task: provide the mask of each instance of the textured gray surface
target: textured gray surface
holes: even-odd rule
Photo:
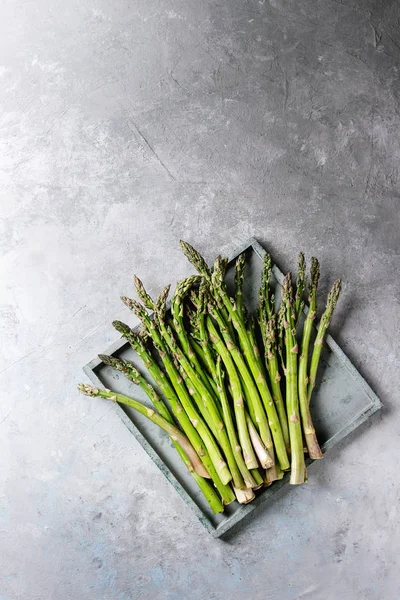
[[[182,2],[36,0],[1,3],[1,249],[1,376],[0,433],[2,490],[0,496],[0,600],[48,600],[215,599],[240,594],[252,599],[397,600],[400,595],[397,558],[400,549],[398,476],[399,420],[397,375],[399,368],[399,64],[400,58],[399,3],[394,1],[346,0]],[[145,455],[108,404],[80,398],[74,388],[82,377],[81,366],[116,339],[110,320],[129,317],[117,297],[132,290],[131,274],[138,271],[153,292],[191,271],[176,243],[180,236],[193,242],[210,258],[253,235],[269,244],[282,267],[293,268],[298,249],[317,254],[322,260],[325,289],[337,273],[344,277],[344,292],[332,332],[384,401],[386,410],[355,438],[312,468],[308,485],[287,494],[227,542],[213,541]]]

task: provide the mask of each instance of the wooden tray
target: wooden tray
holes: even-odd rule
[[[322,355],[317,384],[313,394],[312,405],[313,420],[323,451],[327,451],[356,429],[381,407],[381,402],[363,378],[329,334]],[[206,529],[216,537],[220,537],[237,525],[259,505],[270,501],[276,493],[289,484],[288,474],[280,481],[258,492],[255,500],[248,505],[240,505],[236,502],[226,507],[224,513],[219,515],[213,514],[197,486],[178,456],[167,435],[151,422],[128,407],[123,407],[116,404],[115,408],[124,424],[128,428],[163,474],[192,509]],[[227,275],[228,287],[233,284],[233,263],[240,253],[247,252],[247,262],[244,295],[245,302],[250,312],[254,310],[257,304],[260,275],[265,251],[253,237],[245,244],[237,249],[231,257]],[[135,398],[150,406],[148,398],[140,388],[126,380],[123,375],[115,371],[103,363],[98,357],[84,367],[84,371],[95,386],[112,390]],[[105,354],[129,358],[141,369],[141,361],[123,338],[104,351]],[[279,301],[280,289],[283,278],[282,272],[274,264],[271,284],[275,289],[276,300]]]

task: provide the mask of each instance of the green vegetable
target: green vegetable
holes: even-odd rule
[[[323,344],[341,289],[340,279],[333,284],[313,344],[312,335],[317,305],[317,290],[320,270],[318,260],[312,257],[308,289],[309,309],[304,311],[304,294],[307,284],[305,256],[299,253],[297,283],[294,291],[290,273],[283,280],[281,306],[276,313],[272,258],[266,252],[263,264],[258,308],[255,315],[250,314],[244,300],[246,255],[241,253],[235,263],[234,291],[231,298],[225,279],[228,261],[218,256],[211,270],[201,255],[189,243],[181,242],[182,251],[199,272],[179,282],[171,301],[171,309],[167,312],[167,302],[170,286],[166,286],[154,301],[138,277],[134,277],[135,289],[141,302],[123,296],[122,301],[143,323],[139,334],[118,320],[112,324],[126,339],[142,361],[147,374],[141,372],[131,361],[115,356],[99,355],[100,359],[144,390],[152,404],[151,408],[134,399],[112,391],[81,384],[78,390],[88,396],[103,398],[129,406],[149,419],[169,435],[176,450],[215,514],[221,512],[225,505],[235,501],[244,504],[252,501],[260,487],[272,484],[290,470],[290,484],[300,484],[307,481],[304,442],[310,459],[322,458],[310,411],[310,400],[315,384]],[[297,339],[302,342],[300,355]]]

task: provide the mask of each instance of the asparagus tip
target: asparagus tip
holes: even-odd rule
[[[93,397],[97,396],[99,392],[99,390],[93,386],[92,386],[88,384],[81,383],[77,385],[79,392],[86,396]]]
[[[310,272],[311,284],[311,288],[316,290],[318,283],[320,275],[320,264],[317,258],[312,256],[311,261]]]
[[[112,367],[113,357],[103,354],[98,354],[98,358],[104,363]]]
[[[147,315],[147,313],[145,309],[140,303],[135,300],[125,296],[121,296],[122,301],[138,318],[143,320]]]
[[[186,257],[200,273],[209,279],[211,274],[210,270],[206,262],[199,252],[194,249],[189,243],[182,240],[180,240],[180,245],[183,252]]]
[[[144,286],[143,282],[135,275],[134,276],[134,282],[135,288],[139,298],[148,309],[153,310],[154,308],[154,303],[152,299],[145,289]]]
[[[166,311],[166,304],[170,289],[171,285],[167,284],[161,291],[156,301],[155,308],[155,313],[156,311],[158,317],[163,319],[165,315]]]
[[[135,334],[129,326],[121,321],[116,320],[112,322],[113,327],[124,337],[130,341],[132,341],[136,336]]]

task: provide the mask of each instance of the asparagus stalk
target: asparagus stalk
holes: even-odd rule
[[[253,490],[256,490],[262,487],[263,487],[264,483],[263,477],[261,475],[258,469],[251,469],[250,472],[256,483],[256,486],[253,487]]]
[[[208,366],[212,376],[217,379],[216,367],[213,355],[210,347],[209,340],[209,335],[207,330],[206,321],[206,290],[202,284],[199,291],[198,308],[197,317],[198,315],[199,332],[201,343]]]
[[[193,298],[197,298],[201,296],[200,292],[201,284],[200,286],[198,294],[193,290],[191,290],[190,298],[191,302],[186,304],[186,315],[188,319],[188,331],[191,343],[192,346],[202,366],[203,370],[205,370],[209,378],[211,378],[214,384],[215,377],[208,361],[208,358],[204,350],[200,333],[198,314],[198,308],[192,303],[194,302]]]
[[[124,374],[127,379],[133,383],[141,387],[147,395],[160,415],[171,423],[173,424],[173,419],[168,409],[163,401],[159,396],[155,389],[138,370],[132,362],[128,360],[102,354],[97,355],[103,363]]]
[[[259,359],[261,355],[257,340],[255,326],[255,318],[252,314],[248,319],[247,334],[254,351],[255,356]]]
[[[192,346],[193,342],[189,337],[184,326],[183,317],[183,301],[186,296],[194,285],[198,285],[202,278],[198,276],[191,276],[178,283],[176,290],[171,303],[171,309],[173,317],[173,321],[174,329],[178,338],[183,353],[193,366],[202,380],[204,385],[208,388],[209,392],[216,395],[217,392],[215,383],[209,379],[206,373],[203,369],[195,352]]]
[[[244,320],[238,313],[236,303],[230,299],[226,291],[226,287],[221,279],[214,277],[211,279],[209,270],[204,260],[198,252],[188,243],[181,241],[181,246],[185,255],[198,271],[202,274],[212,287],[212,289],[217,298],[222,301],[237,333],[239,337],[241,346],[245,354],[253,376],[259,387],[260,394],[264,404],[265,409],[267,413],[270,427],[275,445],[277,455],[281,468],[285,470],[289,468],[289,462],[283,436],[275,406],[263,372],[263,367],[259,357],[256,353],[249,339]]]
[[[254,469],[258,467],[258,463],[252,446],[247,426],[244,405],[244,400],[239,378],[232,358],[210,317],[207,317],[207,326],[210,336],[210,338],[223,362],[228,374],[232,390],[234,409],[238,431],[239,438],[244,460],[248,469]]]
[[[255,496],[254,492],[252,489],[240,490],[235,488],[234,490],[235,492],[237,501],[241,504],[247,504],[254,500]]]
[[[235,264],[235,279],[236,301],[237,309],[239,314],[243,318],[245,318],[245,309],[243,301],[243,293],[244,273],[246,258],[245,253],[241,253],[238,257]]]
[[[134,276],[134,283],[136,291],[137,294],[142,303],[150,310],[154,310],[155,307],[152,299],[145,289],[142,281],[135,275]]]
[[[172,416],[162,399],[158,395],[154,388],[141,374],[130,361],[110,356],[102,355],[98,356],[104,363],[121,372],[131,381],[141,387],[148,396],[157,410],[164,419],[173,425],[174,423]],[[185,465],[191,473],[194,479],[199,487],[214,513],[217,514],[223,511],[223,505],[217,494],[207,481],[193,470],[190,460],[181,446],[171,438],[174,446]]]
[[[283,477],[283,472],[280,471],[279,462],[275,460],[275,455],[273,445],[268,448],[268,452],[272,462],[272,466],[266,469],[266,482],[270,483]],[[257,419],[254,410],[251,397],[245,383],[238,370],[239,379],[247,406],[252,424],[257,424]],[[258,487],[261,487],[263,483],[263,479],[259,473],[258,469],[251,469],[250,471],[256,481]],[[232,396],[232,390],[230,385],[229,388]],[[250,433],[250,428],[249,431],[249,435],[252,441]],[[259,433],[255,427],[257,434]]]
[[[180,374],[190,395],[193,399],[196,405],[204,420],[207,424],[215,438],[218,439],[218,431],[217,426],[215,422],[211,417],[207,407],[203,400],[203,397],[199,393],[192,383],[189,377],[186,372],[176,359],[174,357],[174,363],[177,370]]]
[[[298,392],[297,385],[297,361],[298,347],[295,335],[295,312],[290,272],[284,279],[282,287],[282,300],[286,308],[286,313],[283,325],[285,329],[286,361],[286,395],[287,411],[289,422],[289,430],[291,450],[291,467],[290,484],[299,484],[304,483],[305,473],[305,464],[303,448],[302,432],[300,420]]]
[[[280,383],[281,377],[279,370],[279,366],[277,354],[276,329],[276,315],[273,315],[270,319],[264,326],[265,345],[266,359],[273,397],[278,413],[283,436],[288,453],[290,449],[289,431],[286,411],[284,401],[282,395]]]
[[[135,334],[129,326],[119,321],[114,321],[113,325],[117,331],[123,335],[140,357],[159,388],[170,404],[173,414],[189,439],[206,468],[210,474],[217,489],[220,494],[224,504],[230,504],[234,499],[234,495],[229,486],[222,483],[220,478],[206,449],[204,448],[202,439],[184,410],[177,394],[169,378],[160,367],[143,342],[143,335]],[[207,499],[212,500],[212,494],[210,494],[200,486]],[[170,374],[174,374],[170,369]]]
[[[250,437],[254,449],[260,464],[262,468],[267,469],[271,468],[274,464],[273,460],[267,449],[263,443],[250,417],[246,413],[246,419],[248,427]]]
[[[275,298],[270,292],[270,286],[272,271],[272,258],[267,252],[264,256],[264,261],[262,275],[262,281],[259,293],[259,323],[264,344],[265,358],[265,362],[269,377],[272,392],[272,396],[276,406],[283,437],[287,452],[290,453],[290,447],[289,434],[286,411],[281,391],[280,382],[281,377],[279,372],[278,353],[276,339],[276,317],[274,310]]]
[[[278,324],[277,331],[278,329],[278,334],[277,349],[279,356],[282,369],[286,382],[287,373],[286,362],[284,357],[285,343],[285,328],[283,327],[283,323],[285,320],[285,307],[282,301],[280,308],[277,314]],[[283,478],[284,473],[279,469],[276,478],[273,472],[271,476],[271,468],[266,474],[266,485],[270,485],[274,480]],[[289,448],[287,448],[287,453],[289,457],[291,453],[290,442],[290,431],[289,433]],[[287,413],[286,408],[284,413]],[[287,403],[286,406],[287,409]]]
[[[303,328],[302,343],[302,348],[299,365],[299,371],[302,375],[300,380],[302,388],[305,384],[306,389],[309,383],[307,374],[309,349],[313,324],[316,317],[317,303],[317,292],[320,273],[320,265],[318,259],[314,257],[311,258],[310,275],[310,281],[308,293],[309,307],[305,320]]]
[[[192,338],[191,342],[194,349],[201,364],[201,368],[206,371],[207,375],[210,377],[214,376],[213,375],[211,371],[210,366],[207,360],[206,355],[202,346],[198,341],[193,338]]]
[[[267,339],[267,313],[264,302],[264,307],[261,303],[258,310],[259,318],[259,323],[261,331],[265,354],[265,364],[270,382],[272,393],[272,398],[275,403],[286,449],[288,457],[290,453],[290,446],[286,412],[280,388],[280,376],[278,364],[276,356],[271,356],[272,352],[269,352],[269,342]],[[278,461],[275,461],[274,449],[272,446],[269,450],[275,464],[267,470],[265,484],[269,485],[275,481],[282,479],[284,474]],[[274,319],[275,315],[272,314],[271,321]],[[272,307],[274,304],[274,300],[271,300]],[[272,365],[268,364],[270,358]],[[260,301],[262,297],[260,293]]]
[[[309,403],[316,383],[316,376],[321,354],[324,338],[329,325],[341,291],[341,280],[337,279],[334,283],[329,293],[326,308],[321,318],[316,338],[314,344],[313,352],[311,360],[308,391],[308,401]]]
[[[129,406],[153,422],[169,434],[172,440],[178,443],[188,457],[195,472],[202,477],[207,478],[211,478],[186,436],[177,428],[152,409],[147,407],[138,401],[121,394],[116,393],[109,390],[102,390],[86,384],[78,384],[78,390],[83,394],[92,397],[100,397]]]
[[[181,375],[177,371],[164,341],[156,326],[154,319],[150,319],[146,311],[139,303],[132,299],[125,297],[120,298],[128,308],[133,311],[136,316],[141,319],[144,327],[151,337],[159,352],[170,379],[185,411],[190,420],[202,439],[213,464],[222,484],[226,485],[233,478],[207,425],[203,420],[193,405],[189,394],[183,382]]]
[[[308,396],[308,376],[307,371],[308,365],[309,347],[312,329],[316,314],[316,302],[318,282],[320,273],[320,268],[318,260],[313,256],[311,260],[309,295],[309,309],[304,323],[301,347],[301,353],[299,359],[298,387],[301,417],[304,436],[308,451],[309,457],[313,459],[319,459],[323,458],[323,454],[319,445],[316,435],[310,411]]]
[[[117,331],[123,335],[140,357],[151,375],[163,394],[169,402],[174,416],[189,439],[199,456],[203,457],[203,461],[208,471],[212,474],[213,468],[209,455],[204,448],[202,439],[186,413],[183,409],[178,396],[168,378],[146,347],[141,336],[135,334],[129,326],[119,321],[114,321],[113,325]]]
[[[220,494],[224,504],[230,504],[234,499],[234,495],[229,486],[223,484],[218,474],[208,453],[203,445],[203,441],[193,424],[184,410],[177,394],[169,378],[160,367],[146,347],[143,341],[143,337],[136,334],[125,324],[119,321],[114,321],[113,324],[116,330],[124,336],[143,361],[146,367],[163,394],[167,399],[171,407],[173,414],[192,444],[210,474],[217,489]],[[174,377],[177,373],[173,371],[174,366],[170,358],[166,356],[167,366],[167,372]],[[181,390],[182,394],[185,390]]]
[[[216,375],[218,390],[220,396],[224,419],[228,433],[231,446],[234,452],[235,459],[247,488],[252,488],[258,485],[252,476],[246,465],[242,455],[242,451],[237,437],[227,396],[224,383],[224,372],[221,365],[220,355],[217,360],[216,369]]]
[[[258,391],[251,374],[248,369],[242,354],[237,347],[232,339],[218,310],[210,302],[209,307],[209,311],[216,321],[218,325],[226,346],[233,360],[240,375],[244,382],[248,395],[249,404],[251,408],[250,410],[254,413],[255,421],[259,429],[262,441],[268,450],[272,449],[273,445],[267,419]]]
[[[274,312],[274,296],[270,294],[270,283],[272,271],[272,260],[270,255],[266,252],[264,256],[263,265],[263,269],[261,275],[261,286],[259,292],[259,305],[263,313],[264,320],[270,320]]]
[[[195,389],[200,395],[203,402],[208,417],[207,421],[213,432],[220,444],[228,463],[229,469],[232,475],[234,487],[241,489],[245,486],[243,479],[236,463],[234,453],[231,447],[226,429],[217,406],[212,395],[190,362],[180,350],[177,345],[173,335],[171,329],[166,326],[164,318],[165,314],[165,307],[161,299],[156,309],[156,315],[158,324],[162,335],[166,343],[171,350],[176,360],[183,368]],[[165,294],[160,296],[165,298]]]
[[[266,470],[266,482],[270,483],[283,477],[283,473],[280,468],[279,463],[275,458],[275,454],[273,444],[268,446],[268,451],[270,456],[274,464]],[[257,419],[255,414],[251,396],[242,377],[241,377],[239,372],[240,381],[244,395],[247,405],[248,410],[253,424],[257,424]],[[255,476],[256,482],[257,480],[257,476]],[[251,471],[253,475],[254,476],[253,470]]]
[[[261,286],[259,292],[259,302],[258,315],[264,350],[264,360],[270,383],[272,392],[272,398],[275,403],[282,432],[283,439],[286,447],[288,457],[290,452],[290,444],[288,444],[288,431],[287,422],[285,416],[285,410],[282,410],[282,404],[280,404],[280,385],[277,379],[279,372],[275,373],[274,365],[269,369],[268,352],[267,329],[267,324],[273,317],[274,313],[275,297],[270,292],[270,285],[272,270],[272,260],[270,255],[266,252],[264,256],[263,267],[261,275]],[[283,473],[278,462],[274,467],[270,469],[266,472],[266,485],[270,485],[274,481],[283,477]],[[279,387],[279,392],[276,388]]]
[[[306,264],[304,254],[300,251],[298,259],[298,276],[297,281],[295,301],[295,305],[296,321],[298,320],[301,313],[303,309],[304,305],[303,295],[305,290],[306,280],[305,276],[306,270]]]
[[[218,289],[220,285],[224,286],[224,279],[226,272],[228,260],[218,255],[214,262],[212,276],[209,278],[205,277],[203,272],[204,281],[212,288]],[[215,295],[214,299],[220,312],[223,317],[232,339],[236,340],[236,333],[234,328],[228,311],[221,297],[217,295]]]

